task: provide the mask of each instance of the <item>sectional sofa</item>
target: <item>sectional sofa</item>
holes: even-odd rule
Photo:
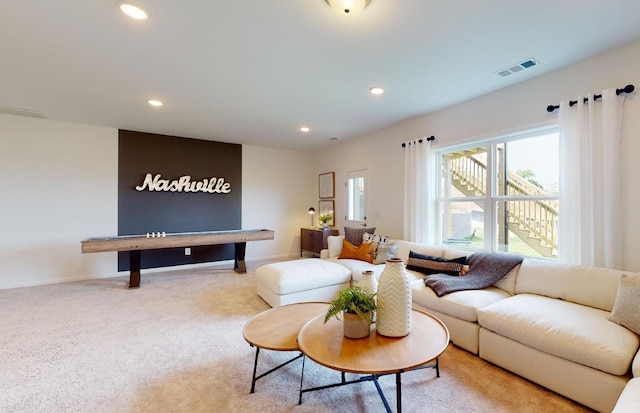
[[[429,312],[439,318],[447,325],[453,343],[493,363],[600,412],[622,411],[640,411],[638,403],[639,380],[633,380],[625,391],[625,399],[616,404],[620,395],[632,376],[640,376],[639,335],[608,319],[616,303],[622,271],[565,264],[548,260],[526,258],[504,277],[491,286],[483,289],[453,292],[439,297],[423,282],[424,273],[406,270],[412,281],[412,298],[414,307]],[[340,258],[344,236],[329,236],[328,249],[322,251],[320,259],[338,264],[350,270],[352,284],[357,286],[364,270],[373,270],[378,277],[382,272],[385,264],[374,264],[357,259]],[[398,240],[397,256],[408,262],[410,252],[451,259],[469,255],[470,251],[444,246],[431,246]],[[639,305],[636,301],[635,307],[628,310],[638,312]]]

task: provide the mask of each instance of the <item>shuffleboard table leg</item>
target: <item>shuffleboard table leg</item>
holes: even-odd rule
[[[130,272],[130,279],[129,288],[140,288],[140,274],[141,250],[129,250]]]
[[[239,242],[235,244],[235,251],[234,270],[238,273],[246,273],[245,255],[246,249],[246,242]]]

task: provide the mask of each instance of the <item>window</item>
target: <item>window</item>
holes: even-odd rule
[[[547,128],[486,141],[463,147],[449,148],[438,152],[440,188],[438,197],[439,227],[442,243],[446,244],[490,251],[505,251],[530,256],[556,258],[558,250],[557,238],[559,211],[558,199],[559,165],[559,146],[557,128]]]
[[[347,202],[346,212],[347,210],[346,221],[346,226],[352,227],[353,226],[362,225],[366,226],[366,193],[365,189],[366,177],[366,170],[358,170],[360,171],[347,172],[346,187],[347,194],[346,198]]]

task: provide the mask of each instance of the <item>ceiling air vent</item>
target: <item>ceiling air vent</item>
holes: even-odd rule
[[[514,65],[512,65],[499,71],[495,72],[498,75],[502,77],[506,77],[513,74],[540,64],[536,59],[531,58]]]

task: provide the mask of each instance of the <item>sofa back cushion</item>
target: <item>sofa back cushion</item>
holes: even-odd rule
[[[518,271],[516,282],[516,294],[528,293],[536,294],[572,302],[608,311],[612,310],[616,298],[619,281],[623,271],[594,267],[588,267],[558,262],[526,258],[522,263]]]
[[[432,256],[443,257],[444,253],[444,248],[441,246],[431,246],[419,243],[412,242],[401,240],[400,239],[396,257],[401,258],[406,265],[408,261],[410,250],[420,254],[428,255]]]
[[[339,235],[335,236],[327,236],[327,244],[329,252],[329,258],[333,258],[339,256],[342,250],[343,244],[343,240],[345,239],[344,235]]]

